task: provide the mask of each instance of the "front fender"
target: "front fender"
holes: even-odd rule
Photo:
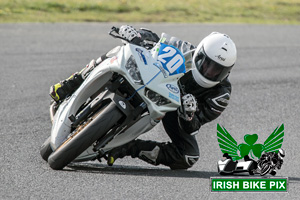
[[[103,85],[109,81],[113,73],[108,70],[104,70],[95,68],[95,69],[79,88],[76,91],[70,98],[65,100],[59,107],[55,115],[53,120],[53,124],[51,132],[51,140],[50,144],[52,149],[54,150],[61,145],[66,138],[69,134],[71,130],[71,122],[68,116],[76,115],[77,111],[86,100],[100,89]]]

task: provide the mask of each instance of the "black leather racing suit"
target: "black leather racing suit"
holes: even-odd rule
[[[166,143],[161,143],[153,141],[145,141],[137,139],[125,145],[123,151],[121,148],[119,158],[121,158],[127,155],[131,155],[133,158],[137,157],[147,162],[155,165],[162,164],[168,166],[172,169],[186,169],[191,167],[199,158],[199,150],[195,135],[197,134],[200,127],[206,123],[216,119],[223,112],[229,101],[231,92],[231,84],[227,78],[217,85],[211,88],[204,88],[198,85],[194,79],[191,72],[189,72],[180,79],[180,83],[184,86],[186,93],[194,95],[198,103],[198,109],[193,117],[192,121],[186,121],[178,116],[177,111],[167,113],[162,120],[163,125],[172,142]],[[132,40],[135,45],[140,45],[144,42],[151,46],[151,43],[159,41],[159,37],[154,33],[149,30],[141,29],[137,32],[141,33],[141,38]],[[181,50],[181,45],[186,44],[190,48],[186,50],[193,50],[195,47],[189,43],[180,40],[171,44]]]

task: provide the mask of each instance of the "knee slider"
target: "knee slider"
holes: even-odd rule
[[[195,156],[185,155],[185,160],[187,164],[191,167],[198,161],[199,157],[200,156]]]
[[[141,151],[139,154],[139,158],[149,163],[154,165],[158,165],[157,160],[159,154],[160,148],[161,147],[157,146],[151,151]]]
[[[173,163],[175,164],[170,165],[170,168],[173,170],[177,170],[182,169],[182,170],[190,168],[198,161],[199,157],[200,156],[194,156],[184,155],[184,156],[181,161],[182,162]]]

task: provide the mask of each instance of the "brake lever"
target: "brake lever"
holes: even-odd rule
[[[113,30],[110,32],[115,31],[116,33],[120,33],[119,32],[120,29],[114,26],[111,28]]]
[[[109,35],[114,36],[112,37],[118,36],[116,34],[119,34],[119,29],[113,26],[111,29],[111,32],[110,30]],[[114,34],[112,33],[117,33],[115,34]]]

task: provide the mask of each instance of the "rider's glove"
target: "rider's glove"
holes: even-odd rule
[[[182,105],[183,106],[179,107],[178,112],[179,117],[187,121],[191,121],[192,120],[197,109],[197,102],[195,98],[192,94],[187,94],[182,97]]]
[[[119,32],[120,36],[121,36],[131,42],[136,43],[134,44],[139,44],[141,41],[141,37],[140,33],[137,32],[136,29],[131,26],[127,25],[122,25],[119,30]]]

